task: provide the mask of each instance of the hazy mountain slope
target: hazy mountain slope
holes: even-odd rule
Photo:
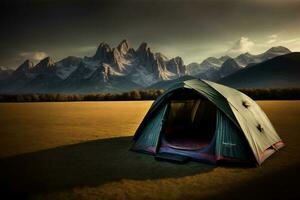
[[[241,67],[245,67],[250,64],[259,63],[275,57],[278,56],[287,54],[292,52],[288,49],[288,48],[280,46],[276,46],[278,47],[273,47],[269,49],[265,52],[257,55],[253,55],[249,53],[248,52],[240,55],[233,59],[238,63],[236,64],[240,65]]]
[[[165,81],[161,81],[152,85],[146,88],[149,89],[167,89],[169,88],[176,83],[187,80],[194,79],[196,78],[192,76],[190,76],[186,75],[188,76],[183,76],[177,79]]]
[[[230,58],[228,59],[224,62],[220,68],[219,72],[220,76],[220,77],[224,77],[229,75],[241,69],[242,67],[239,65],[237,63],[234,59]]]
[[[259,63],[275,57],[280,55],[284,55],[292,52],[287,48],[280,46],[276,46],[278,47],[273,47],[269,49],[263,53],[256,55],[251,54],[247,52],[240,55],[234,58],[232,58],[226,55],[219,58],[209,57],[199,64],[195,62],[187,65],[187,70],[188,74],[201,78],[204,77],[211,80],[216,80],[219,78],[226,76],[226,74],[230,74],[236,71],[236,69]],[[226,63],[226,73],[220,71],[223,64],[231,58],[230,62]],[[232,71],[229,70],[232,69]]]
[[[203,60],[200,64],[196,63],[192,63],[187,66],[187,69],[190,75],[197,74],[205,73],[206,72],[211,69],[215,69],[220,68],[224,61],[225,61],[224,58],[220,59],[213,57],[208,57],[207,59]]]
[[[76,70],[80,63],[83,62],[83,59],[78,57],[72,56],[68,56],[68,57],[63,59],[60,61],[56,63],[56,74],[62,79],[66,79],[72,72]]]
[[[10,77],[10,76],[14,71],[10,69],[2,69],[0,66],[0,81],[3,80],[5,80]]]
[[[248,67],[247,67],[221,79],[219,82],[226,85],[238,88],[277,88],[296,87],[300,87],[300,52],[296,52],[276,57],[261,63]]]

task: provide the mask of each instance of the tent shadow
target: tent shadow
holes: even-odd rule
[[[280,169],[267,173],[260,177],[254,178],[254,179],[237,184],[231,186],[230,190],[226,190],[222,192],[222,199],[235,200],[244,199],[242,200],[265,199],[300,199],[299,181],[300,177],[299,171],[300,165],[300,161]],[[220,195],[218,194],[216,195],[207,197],[206,200],[220,199]]]
[[[131,143],[132,137],[122,137],[118,138],[102,139],[72,145],[68,145],[46,150],[9,157],[0,159],[0,188],[6,194],[11,194],[24,196],[44,192],[50,192],[77,187],[92,186],[98,186],[107,183],[124,179],[141,180],[180,177],[207,172],[213,169],[215,166],[204,164],[191,162],[184,165],[156,161],[153,156],[135,153],[129,150]]]

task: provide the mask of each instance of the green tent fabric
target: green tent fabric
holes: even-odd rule
[[[259,106],[250,98],[246,95],[232,88],[209,81],[194,79],[178,83],[169,89],[154,102],[147,114],[135,133],[133,145],[131,149],[137,151],[143,151],[154,155],[161,152],[166,152],[188,156],[196,160],[208,160],[212,161],[227,160],[255,160],[259,165],[268,157],[276,151],[284,146],[284,144],[276,132],[269,119]],[[216,116],[217,121],[215,125],[214,139],[208,144],[204,148],[191,151],[173,148],[165,138],[165,130],[164,132],[165,122],[169,112],[170,102],[176,93],[176,98],[186,99],[191,92],[197,95],[190,98],[206,99],[211,102],[217,109]],[[203,134],[200,130],[196,131],[199,137]]]
[[[239,136],[240,132],[236,126],[228,120],[224,114],[218,110],[217,115],[216,133],[215,131],[216,138],[216,156],[220,157],[222,156],[226,156],[232,158],[237,158],[243,160],[247,160],[248,158],[247,151],[246,146],[247,148],[247,144],[245,140]]]
[[[142,131],[141,135],[135,144],[136,150],[144,151],[144,149],[147,153],[147,151],[156,152],[157,145],[160,133],[162,126],[162,121],[167,108],[167,106],[164,106],[159,112],[155,118],[150,119],[146,126],[145,127]]]
[[[208,81],[203,81],[205,82],[218,91],[226,98],[248,142],[255,156],[258,163],[260,164],[264,161],[263,152],[272,146],[276,151],[277,149],[276,144],[281,141],[281,140],[270,121],[266,115],[258,105],[251,98],[244,94],[232,88],[212,82]],[[243,105],[246,103],[247,104],[247,108]]]

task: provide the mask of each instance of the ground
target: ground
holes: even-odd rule
[[[300,177],[298,171],[300,164],[299,156],[300,146],[300,101],[259,101],[258,103],[268,115],[280,136],[286,144],[286,147],[275,154],[259,167],[251,167],[215,166],[202,163],[192,162],[182,165],[156,161],[152,156],[128,151],[135,130],[152,103],[149,101],[139,102],[87,102],[65,103],[22,103],[0,104],[0,194],[10,199],[17,197],[21,199],[27,198],[34,199],[176,199],[256,199],[261,197],[271,199],[299,199],[300,193],[297,183]]]

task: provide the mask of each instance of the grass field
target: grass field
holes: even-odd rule
[[[135,130],[152,103],[148,101],[130,102],[87,102],[65,103],[5,103],[0,105],[0,189],[1,199],[9,198],[52,199],[176,199],[254,199],[262,198],[275,199],[300,199],[299,187],[300,151],[300,101],[258,101],[259,105],[264,109],[287,146],[267,160],[262,166],[251,168],[215,166],[193,162],[183,165],[155,161],[153,157],[128,151]]]

